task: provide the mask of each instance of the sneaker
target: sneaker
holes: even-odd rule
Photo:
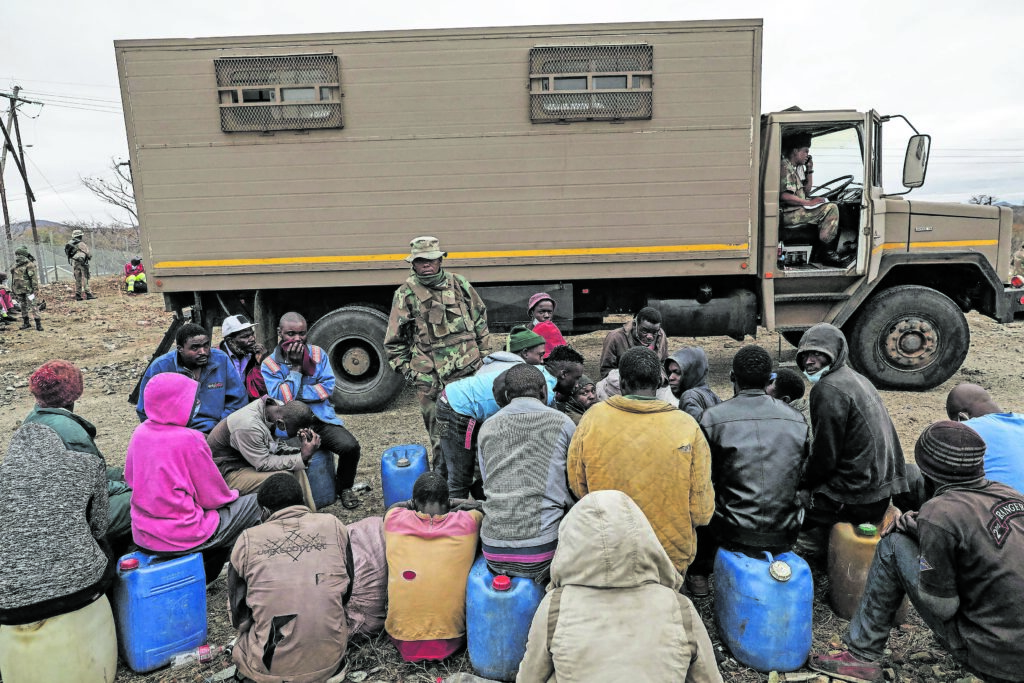
[[[707,597],[710,593],[707,576],[693,575],[688,573],[685,577],[685,586],[690,595],[694,597]]]
[[[819,655],[811,654],[808,663],[810,669],[827,674],[851,677],[874,683],[882,683],[884,678],[881,666],[877,663],[861,660],[847,650],[837,655]]]

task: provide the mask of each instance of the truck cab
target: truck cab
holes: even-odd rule
[[[1022,311],[1021,291],[1009,284],[1012,213],[1009,208],[910,200],[905,194],[924,183],[930,144],[930,137],[913,132],[905,153],[903,175],[904,192],[886,194],[882,180],[882,143],[884,129],[904,116],[882,117],[876,112],[786,110],[761,117],[761,227],[763,238],[759,272],[762,290],[762,323],[796,345],[804,330],[819,321],[831,322],[845,330],[853,364],[879,386],[903,389],[927,389],[942,383],[955,373],[966,356],[971,334],[964,314],[972,309],[1005,323]],[[847,267],[823,265],[816,224],[782,225],[783,141],[795,134],[810,135],[815,184],[809,196],[819,196],[836,205],[839,216],[838,247],[853,256]]]

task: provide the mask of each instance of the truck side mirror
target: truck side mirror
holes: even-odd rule
[[[904,161],[902,185],[908,189],[921,187],[924,183],[930,148],[930,135],[916,134],[909,138]]]

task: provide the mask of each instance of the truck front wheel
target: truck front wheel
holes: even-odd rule
[[[332,312],[317,321],[309,330],[309,342],[326,350],[336,381],[332,399],[335,409],[341,412],[373,411],[383,408],[404,386],[403,378],[389,366],[383,344],[388,318],[382,311],[365,306],[348,306]]]
[[[931,288],[914,285],[904,285],[885,290],[873,296],[847,328],[851,359],[856,367],[877,386],[901,390],[928,390],[944,382],[958,371],[968,352],[970,344],[970,329],[963,312],[950,298]]]

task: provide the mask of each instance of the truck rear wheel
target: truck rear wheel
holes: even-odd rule
[[[914,285],[904,285],[885,290],[873,296],[847,328],[851,359],[856,367],[877,386],[902,390],[928,390],[944,382],[958,371],[968,352],[970,344],[970,329],[963,312],[950,298],[931,288]]]
[[[373,411],[384,408],[404,387],[404,379],[389,366],[383,343],[389,319],[382,311],[364,306],[348,306],[332,312],[318,320],[309,330],[308,341],[325,349],[336,379],[332,400],[335,409],[341,412]]]

